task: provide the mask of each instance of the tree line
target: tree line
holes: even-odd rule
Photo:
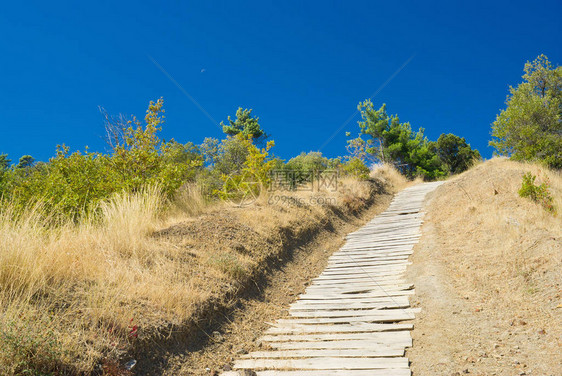
[[[95,212],[100,202],[117,192],[134,192],[150,185],[157,185],[171,201],[186,184],[197,184],[210,199],[226,196],[250,177],[263,186],[270,184],[270,170],[279,169],[297,172],[335,170],[341,174],[368,180],[371,164],[375,162],[391,163],[408,178],[422,177],[427,180],[437,179],[464,171],[481,155],[462,138],[452,134],[442,134],[436,142],[426,140],[422,129],[414,132],[409,123],[401,123],[397,115],[389,116],[384,105],[376,111],[370,99],[360,103],[361,119],[358,123],[360,135],[348,141],[347,147],[348,155],[329,159],[319,152],[302,153],[286,161],[277,157],[271,152],[274,142],[261,126],[259,117],[253,116],[252,109],[239,108],[234,116],[221,123],[225,139],[207,138],[199,145],[190,142],[181,143],[174,140],[164,141],[158,135],[165,120],[164,100],[150,101],[143,122],[135,117],[112,116],[102,109],[109,152],[103,153],[86,150],[71,152],[66,145],[58,145],[55,156],[47,162],[37,162],[29,155],[23,156],[17,164],[12,164],[7,155],[0,154],[0,200],[11,201],[11,207],[22,210],[38,203],[54,218],[61,216],[75,218],[87,213]],[[304,181],[294,181],[293,188]]]

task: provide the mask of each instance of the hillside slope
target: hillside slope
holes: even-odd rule
[[[0,208],[0,375],[38,374],[47,375],[83,374],[128,375],[131,367],[134,374],[159,374],[170,356],[182,356],[206,346],[209,334],[230,320],[230,314],[241,306],[243,297],[254,294],[253,289],[262,289],[261,281],[297,257],[301,250],[320,239],[337,243],[345,233],[363,224],[367,214],[384,209],[399,186],[407,182],[394,171],[387,169],[376,172],[368,182],[347,178],[338,179],[337,190],[264,192],[253,205],[241,208],[218,202],[202,209],[199,214],[175,212],[172,206],[166,206],[158,189],[147,189],[130,195],[121,194],[102,204],[100,216],[52,226],[39,206],[16,216],[10,204]],[[204,371],[206,366],[199,363],[195,368]]]
[[[433,193],[428,204],[422,239],[415,250],[410,275],[416,286],[415,304],[422,308],[422,313],[417,317],[414,333],[414,346],[409,352],[414,375],[459,375],[465,373],[483,375],[557,375],[562,367],[562,293],[562,226],[561,215],[553,216],[532,201],[517,196],[523,173],[529,171],[536,175],[539,182],[548,178],[558,211],[562,209],[562,175],[535,165],[517,163],[503,159],[492,159],[452,179]]]

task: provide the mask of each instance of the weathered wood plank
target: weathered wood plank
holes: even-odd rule
[[[399,308],[410,305],[409,298],[402,296],[401,297],[387,298],[378,302],[371,299],[363,301],[354,301],[340,302],[338,299],[330,302],[320,301],[314,301],[310,300],[306,301],[297,301],[290,306],[290,310],[318,310],[327,309],[338,310],[345,309],[349,310],[362,309],[384,309],[384,307],[392,308],[393,305],[401,306]]]
[[[261,351],[252,352],[241,356],[241,358],[304,358],[327,357],[400,357],[404,355],[405,351],[404,347],[395,347],[397,348],[387,347],[389,348],[369,349],[315,349],[293,350]]]
[[[295,371],[258,371],[256,376],[342,376],[342,372],[338,370],[330,371],[332,370],[310,371],[303,370]],[[410,369],[403,368],[399,369],[393,369],[388,368],[384,369],[358,370],[346,370],[344,376],[411,376],[411,372]]]
[[[380,297],[406,296],[415,294],[415,290],[397,290],[393,291],[389,290],[370,292],[369,293],[347,294],[329,294],[307,293],[299,296],[299,300],[323,300],[346,299],[364,299]]]
[[[409,296],[414,294],[413,285],[406,282],[404,276],[414,246],[422,235],[420,229],[424,213],[421,209],[426,194],[442,183],[438,182],[423,184],[407,188],[395,196],[388,209],[360,229],[346,236],[346,244],[328,259],[328,265],[321,275],[314,279],[297,301],[290,306],[289,313],[290,317],[278,320],[261,339],[265,345],[275,349],[258,351],[245,355],[234,365],[234,369],[256,369],[259,376],[411,376],[408,361],[404,356],[404,348],[412,345],[410,331],[414,325],[406,320],[412,320],[419,309],[410,307]],[[239,376],[237,371],[222,373],[223,376]]]
[[[370,323],[341,324],[335,325],[315,325],[278,323],[273,327],[268,329],[265,333],[272,334],[292,334],[315,333],[352,333],[357,332],[366,333],[390,331],[413,330],[413,324],[409,323],[396,323],[392,324]]]
[[[341,370],[322,370],[318,371],[312,370],[300,370],[296,371],[276,370],[268,370],[264,371],[257,371],[256,376],[342,376]],[[411,376],[411,371],[405,368],[395,369],[390,369],[355,370],[346,370],[344,376]],[[221,374],[223,376],[245,376],[237,371],[228,371]]]
[[[261,341],[272,342],[284,342],[307,341],[321,341],[344,340],[361,340],[384,341],[380,343],[388,343],[401,342],[405,340],[409,341],[411,339],[411,335],[409,331],[396,331],[392,332],[359,333],[333,333],[303,334],[281,335],[274,335],[272,334],[263,336]]]
[[[322,370],[339,369],[343,370],[364,369],[403,368],[408,368],[408,359],[400,357],[396,358],[328,358],[292,359],[246,359],[235,362],[234,369],[262,369],[266,368],[271,369],[309,369]]]
[[[297,324],[335,324],[340,323],[363,322],[394,322],[406,320],[412,320],[416,317],[413,311],[407,311],[410,309],[396,309],[395,312],[386,313],[385,310],[381,310],[376,313],[369,316],[336,317],[301,318],[281,319],[278,321],[281,323],[285,323],[289,322]]]

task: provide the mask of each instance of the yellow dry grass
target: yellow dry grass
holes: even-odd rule
[[[0,341],[3,347],[0,353],[0,375],[22,374],[27,370],[65,370],[72,373],[90,373],[103,357],[109,362],[119,358],[144,333],[157,332],[159,327],[179,326],[209,299],[236,288],[237,281],[252,273],[269,254],[278,251],[280,246],[269,240],[281,227],[291,228],[297,235],[322,222],[328,206],[347,212],[360,209],[372,193],[372,184],[346,179],[341,181],[338,192],[310,192],[289,194],[298,201],[271,202],[271,194],[266,193],[249,208],[230,208],[225,205],[209,206],[194,187],[188,187],[181,193],[172,208],[162,215],[164,204],[158,189],[150,189],[134,194],[116,196],[101,205],[98,218],[84,218],[80,223],[65,223],[55,228],[49,226],[41,207],[36,207],[17,217],[7,202],[0,209]],[[387,186],[403,184],[391,169],[377,174]],[[155,236],[162,229],[180,221],[176,237],[173,227]],[[233,237],[239,236],[242,247],[232,242]],[[193,230],[184,234],[182,228]]]
[[[434,257],[445,265],[450,281],[456,292],[470,303],[475,314],[483,310],[481,325],[477,330],[485,334],[497,327],[500,334],[497,338],[478,338],[479,346],[489,347],[494,350],[502,340],[508,345],[510,338],[527,338],[516,342],[519,361],[542,374],[559,366],[560,357],[554,356],[561,345],[562,293],[560,282],[562,278],[562,216],[549,213],[540,205],[526,198],[519,197],[518,191],[521,187],[523,173],[530,172],[537,176],[537,183],[549,181],[551,194],[559,213],[562,209],[562,177],[560,173],[535,164],[514,162],[503,158],[493,158],[454,178],[435,192],[429,210],[436,237],[439,241]],[[458,339],[466,348],[478,346],[461,333]]]
[[[134,325],[142,325],[152,319],[151,315],[163,320],[181,320],[189,311],[185,308],[206,294],[201,290],[189,289],[189,270],[184,264],[175,262],[173,256],[179,252],[176,248],[162,245],[149,235],[160,226],[159,212],[162,208],[161,193],[154,188],[131,195],[118,195],[100,206],[101,218],[83,220],[80,224],[66,223],[56,228],[48,227],[40,207],[32,209],[15,219],[9,205],[5,205],[0,212],[0,304],[1,310],[0,335],[5,347],[0,354],[0,368],[2,375],[23,372],[25,367],[39,367],[33,354],[48,351],[59,353],[57,361],[74,365],[76,371],[90,371],[103,352],[107,356],[116,356],[131,338],[127,335]],[[34,344],[33,338],[48,332],[52,342]],[[23,340],[9,337],[16,327],[29,332],[20,334]]]
[[[378,163],[371,166],[371,171],[370,176],[373,178],[378,178],[382,179],[389,184],[394,187],[397,191],[402,189],[409,185],[418,183],[423,181],[419,178],[414,181],[410,181],[401,174],[395,167],[390,164],[386,163]]]
[[[454,237],[460,252],[472,246],[468,254],[462,253],[465,259],[461,268],[467,267],[480,273],[475,272],[473,283],[477,286],[499,293],[498,297],[513,302],[516,298],[517,304],[527,302],[534,291],[533,286],[538,286],[546,279],[556,280],[560,281],[562,256],[560,242],[562,235],[562,221],[560,215],[556,216],[548,212],[540,205],[518,195],[524,172],[530,172],[537,176],[537,183],[549,181],[555,205],[560,210],[562,206],[562,177],[560,172],[551,171],[539,165],[520,163],[501,158],[496,158],[479,165],[453,179],[450,184],[444,186],[435,199],[435,205],[441,208],[434,219],[444,228],[449,228],[461,231]],[[494,268],[478,268],[493,264]]]

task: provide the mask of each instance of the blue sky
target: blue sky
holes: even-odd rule
[[[262,1],[64,2],[6,2],[0,12],[0,113],[0,153],[8,153],[14,161],[26,153],[44,161],[54,154],[56,144],[64,143],[75,149],[105,150],[102,119],[97,109],[100,105],[113,114],[135,114],[142,118],[149,101],[164,96],[167,120],[161,137],[199,143],[206,137],[223,137],[217,123],[234,113],[238,107],[252,108],[276,143],[275,154],[287,159],[301,151],[320,150],[329,157],[345,154],[345,132],[357,133],[358,114],[345,127],[358,102],[373,95],[405,62],[410,61],[373,99],[376,106],[386,102],[388,111],[411,123],[414,128],[424,127],[430,140],[445,132],[462,135],[487,158],[493,151],[487,146],[491,123],[504,103],[509,86],[520,82],[524,63],[544,52],[555,65],[562,62],[561,2],[480,2],[280,1],[273,3]],[[183,92],[158,68],[157,63],[183,88]],[[213,120],[209,117],[184,94],[188,93]]]

